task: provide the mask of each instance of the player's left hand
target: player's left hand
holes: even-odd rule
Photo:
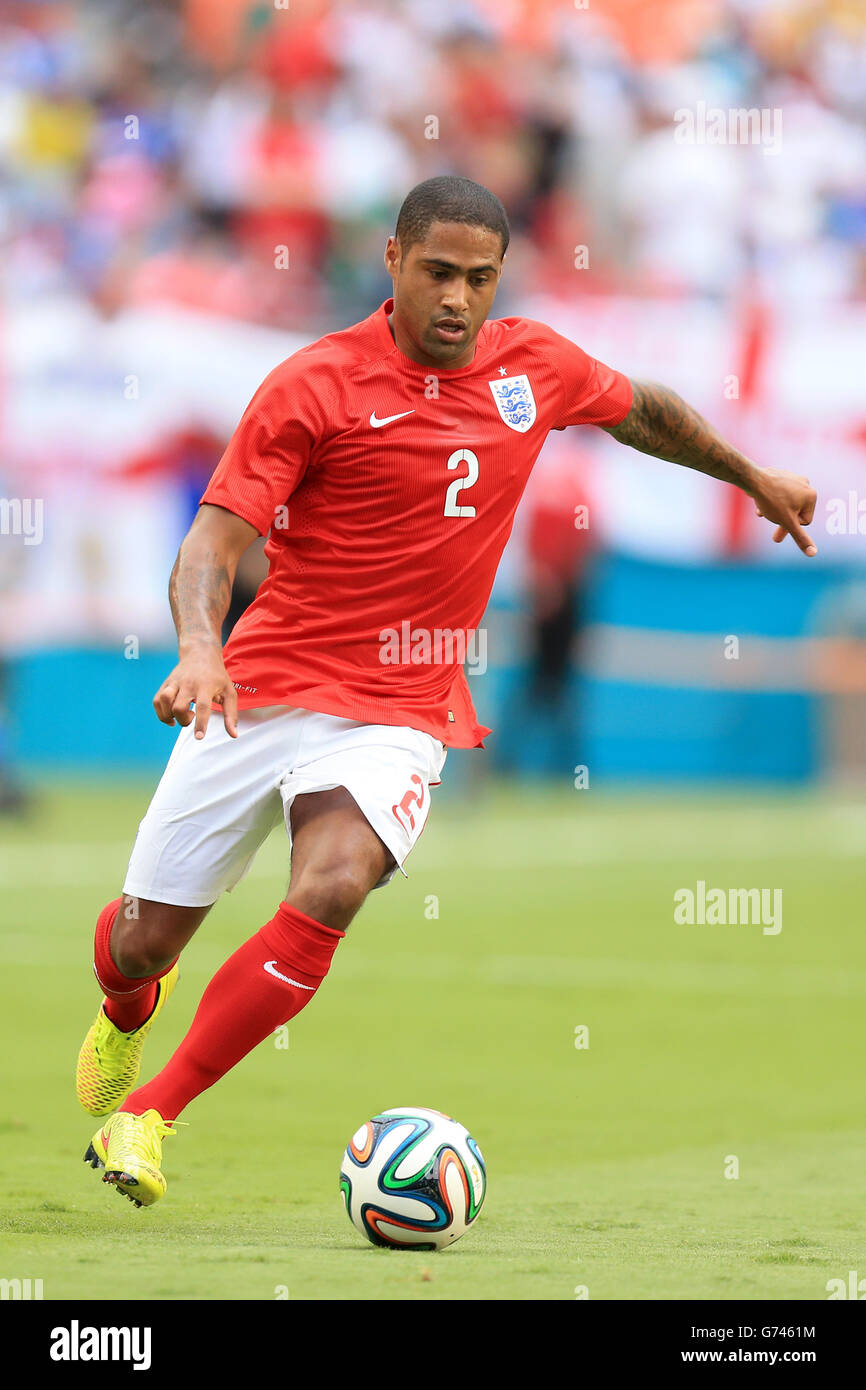
[[[804,527],[812,522],[818,495],[806,477],[781,470],[762,469],[756,470],[754,486],[750,489],[759,515],[777,524],[772,539],[778,544],[790,534],[805,555],[812,557],[817,554],[817,548]]]

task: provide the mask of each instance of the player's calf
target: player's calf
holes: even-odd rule
[[[344,933],[305,916],[303,912],[283,902],[272,920],[233,953],[209,983],[186,1036],[160,1074],[128,1095],[121,1112],[139,1116],[151,1109],[171,1121],[200,1093],[211,1086],[277,1028],[295,1017],[312,1000],[329,970],[332,958]]]

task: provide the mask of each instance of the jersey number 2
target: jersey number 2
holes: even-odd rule
[[[445,500],[444,513],[445,517],[476,517],[476,510],[474,506],[457,504],[457,494],[463,489],[470,488],[477,482],[479,474],[479,465],[477,456],[472,450],[460,449],[451,454],[447,461],[447,468],[456,469],[463,460],[468,464],[468,475],[455,478],[448,487]]]

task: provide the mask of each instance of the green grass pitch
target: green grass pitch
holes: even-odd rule
[[[0,828],[3,1085],[0,1112],[0,1277],[42,1279],[45,1299],[576,1299],[827,1299],[827,1280],[866,1274],[862,1210],[864,1159],[863,1017],[866,1000],[862,854],[866,839],[866,810],[831,794],[639,795],[494,785],[463,799],[443,785],[404,879],[372,894],[354,922],[318,999],[290,1025],[288,1050],[268,1040],[184,1114],[189,1126],[164,1145],[168,1196],[152,1210],[135,1210],[81,1161],[95,1123],[78,1107],[72,1086],[76,1053],[100,999],[89,969],[92,927],[98,909],[120,890],[128,852],[152,786],[50,784],[30,822]],[[414,1103],[450,1112],[473,1132],[488,1162],[489,1194],[478,1224],[454,1248],[435,1255],[373,1249],[350,1226],[337,1191],[341,1154],[354,1128],[379,1109]],[[183,956],[180,986],[146,1047],[143,1077],[160,1067],[183,1034],[209,977],[231,950],[272,915],[288,877],[286,840],[275,832],[248,879],[219,903]],[[782,889],[783,930],[765,935],[760,925],[678,925],[673,893],[702,879],[708,886]]]

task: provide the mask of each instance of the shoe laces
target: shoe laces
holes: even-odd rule
[[[153,1122],[151,1127],[161,1140],[166,1137],[175,1135],[178,1132],[174,1126],[179,1125],[187,1128],[190,1122],[183,1122],[178,1120],[172,1121],[167,1121],[160,1120]]]
[[[187,1126],[189,1122],[175,1121],[166,1121],[161,1119],[151,1120],[145,1120],[143,1116],[133,1116],[137,1120],[141,1121],[145,1132],[144,1142],[150,1159],[158,1166],[159,1155],[158,1142],[177,1133],[175,1125]]]
[[[121,1044],[120,1039],[127,1036],[114,1030],[106,1032],[99,1038],[94,1041],[94,1050],[97,1057],[107,1056],[119,1050]]]

